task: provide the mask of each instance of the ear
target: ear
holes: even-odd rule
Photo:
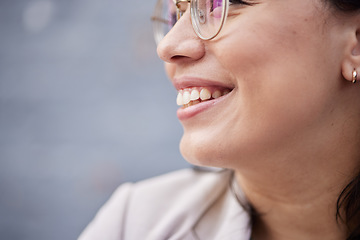
[[[353,73],[354,69],[356,71],[358,76],[357,79],[359,82],[360,68],[360,18],[358,15],[356,18],[357,22],[352,29],[349,35],[348,42],[347,46],[345,50],[345,57],[342,63],[342,74],[345,79],[349,81],[353,81]]]

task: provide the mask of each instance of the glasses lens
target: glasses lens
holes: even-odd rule
[[[156,43],[159,43],[163,38],[170,30],[173,27],[177,20],[177,14],[176,7],[173,1],[174,0],[158,0],[152,17],[154,34],[155,39]]]
[[[194,29],[200,38],[208,40],[214,38],[220,31],[224,22],[227,9],[225,0],[191,0],[191,12],[192,22]]]

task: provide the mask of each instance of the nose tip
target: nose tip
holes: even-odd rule
[[[171,63],[182,61],[194,61],[199,59],[203,57],[205,53],[205,50],[203,42],[196,34],[193,29],[190,17],[190,12],[188,8],[183,15],[179,20],[163,39],[159,43],[157,49],[158,56],[164,61]]]

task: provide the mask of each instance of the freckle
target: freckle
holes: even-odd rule
[[[306,18],[303,20],[306,22],[309,20]]]

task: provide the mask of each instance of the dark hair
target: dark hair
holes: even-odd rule
[[[350,11],[355,11],[360,9],[360,1],[358,0],[327,0],[335,6],[338,10],[347,12]]]
[[[353,240],[360,239],[360,174],[354,178],[343,190],[340,195],[337,201],[337,209],[336,216],[337,222],[340,218],[346,225],[348,230],[348,235],[347,240]],[[341,217],[343,213],[344,217]]]
[[[347,236],[347,240],[360,240],[360,172],[342,191],[339,196],[337,202],[336,221],[341,220],[346,226],[348,231]],[[354,12],[360,10],[360,0],[328,0],[337,10],[345,13],[348,12]]]

